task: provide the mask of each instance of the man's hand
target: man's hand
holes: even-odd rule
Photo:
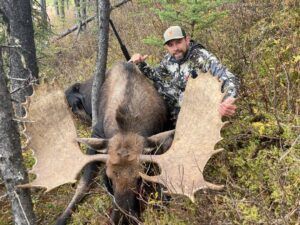
[[[229,97],[223,101],[220,105],[219,109],[219,113],[223,116],[230,116],[234,114],[237,107],[233,103],[235,102],[235,98]]]
[[[142,55],[138,53],[134,53],[136,54],[133,54],[130,60],[128,61],[133,63],[135,64],[145,61],[145,59],[149,56],[147,55]]]

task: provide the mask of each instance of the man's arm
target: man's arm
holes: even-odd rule
[[[226,94],[225,98],[231,97],[233,98],[237,97],[239,85],[239,82],[236,76],[229,71],[226,67],[222,65],[216,57],[211,53],[204,49],[199,49],[196,54],[197,58],[195,61],[196,65],[196,67],[200,69],[204,72],[211,72],[213,76],[218,76],[219,80],[223,81],[221,89],[222,89],[222,92],[226,92]]]
[[[164,65],[162,61],[159,65],[159,66],[152,68],[145,62],[145,60],[148,56],[149,55],[134,54],[129,61],[130,62],[137,64],[142,73],[155,83],[160,82],[164,82],[163,77],[168,74],[167,70],[166,70]]]
[[[220,104],[219,111],[222,116],[230,116],[234,114],[237,107],[234,104],[235,98],[237,97],[239,85],[239,82],[236,76],[230,72],[227,68],[220,63],[215,56],[206,50],[204,49],[200,49],[197,53],[196,66],[202,70],[203,72],[207,72],[209,71],[211,72],[213,76],[218,76],[219,80],[223,81],[222,86],[221,88],[222,92],[226,92],[226,94],[223,102]]]

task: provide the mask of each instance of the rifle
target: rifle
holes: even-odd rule
[[[125,45],[123,44],[121,39],[114,25],[112,20],[110,19],[109,18],[109,22],[117,39],[121,48],[122,52],[125,57],[127,61],[129,61],[131,57],[130,56],[128,51]]]

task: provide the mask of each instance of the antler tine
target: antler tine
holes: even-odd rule
[[[86,155],[88,159],[86,163],[86,164],[94,161],[100,161],[106,163],[106,160],[107,162],[109,156],[107,155],[109,154],[96,154],[94,155]]]
[[[100,149],[106,148],[108,141],[106,139],[96,138],[76,138],[76,141],[83,144],[87,145],[92,148],[95,149],[99,150]],[[107,153],[107,152],[108,151],[104,152]]]
[[[33,182],[25,184],[20,184],[15,186],[18,188],[23,188],[21,189],[30,188],[41,188],[45,189],[45,192],[48,192],[54,189],[56,187],[50,187],[52,188],[46,187],[43,185],[35,184],[34,180]]]
[[[152,162],[157,163],[157,158],[160,156],[158,155],[140,155],[139,161],[140,160],[142,162]]]
[[[28,117],[28,108],[30,107],[31,99],[35,96],[36,92],[37,87],[38,89],[38,84],[34,83],[30,86],[32,86],[32,94],[29,96],[25,96],[25,101],[22,103],[21,104],[23,107],[25,111],[25,115],[22,117],[25,119],[29,118]]]
[[[222,148],[215,150],[211,152],[212,155],[216,154],[222,151],[224,151],[224,149]]]
[[[95,151],[101,154],[108,154],[108,149],[104,149],[102,150],[97,150]]]
[[[21,188],[30,188],[33,186],[29,183],[25,184],[21,184],[16,186],[16,187]]]
[[[140,175],[142,179],[152,182],[157,183],[159,183],[164,184],[160,182],[161,178],[161,177],[160,175],[156,176],[149,176],[143,173],[139,172],[139,176]]]
[[[224,189],[224,185],[217,185],[206,181],[205,183],[208,189],[215,190],[219,191]]]

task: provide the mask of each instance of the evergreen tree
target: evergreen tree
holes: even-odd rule
[[[236,1],[234,0],[176,0],[156,0],[154,4],[153,1],[145,0],[143,3],[148,5],[154,13],[158,15],[161,20],[166,23],[172,25],[179,25],[187,30],[190,36],[193,37],[201,30],[209,27],[216,21],[222,18],[226,13],[222,10],[217,10],[217,8],[225,4],[230,3]],[[158,39],[152,36],[144,42],[151,44],[161,44],[161,38]]]

